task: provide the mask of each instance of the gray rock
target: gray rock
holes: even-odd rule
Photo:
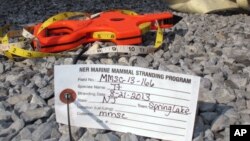
[[[201,132],[197,137],[194,137],[193,141],[204,141],[203,138],[203,136]]]
[[[107,59],[105,58],[101,58],[100,61],[102,64],[106,64],[110,65],[114,64],[113,60],[108,58]]]
[[[160,140],[154,139],[146,139],[146,141],[158,141]],[[163,139],[162,141],[164,141]]]
[[[203,134],[204,128],[205,128],[203,119],[199,116],[197,116],[195,121],[194,134],[193,136],[196,137],[200,135],[202,132]]]
[[[33,82],[34,80],[35,85],[40,88],[41,88],[47,85],[47,83],[42,77],[40,74],[36,74],[32,79]]]
[[[60,139],[58,138],[52,138],[48,139],[43,140],[45,141],[58,141]]]
[[[165,60],[169,60],[171,57],[171,55],[169,51],[168,51],[164,53],[163,56]]]
[[[119,137],[115,135],[111,132],[110,133],[102,134],[97,134],[95,138],[95,140],[100,141],[120,141]]]
[[[234,100],[235,100],[236,97],[233,90],[229,88],[216,88],[214,91],[214,96],[217,102],[219,103],[223,103],[225,104],[230,102]]]
[[[49,107],[44,107],[42,108],[38,108],[33,110],[29,110],[21,114],[21,116],[24,120],[26,122],[30,122],[40,118],[47,117],[51,115],[52,111],[53,110]]]
[[[1,109],[0,110],[0,114],[1,112],[0,117],[0,122],[3,122],[11,119],[11,113],[8,111]]]
[[[49,139],[51,134],[52,130],[53,127],[51,123],[45,123],[40,125],[39,125],[37,129],[32,133],[32,140],[37,141],[46,140],[44,139]]]
[[[22,101],[18,102],[16,105],[15,103],[14,109],[18,111],[19,113],[26,112],[28,110],[33,110],[37,108],[39,106],[36,104],[31,104],[26,101]]]
[[[31,95],[27,93],[28,94],[21,94],[10,97],[7,99],[7,102],[12,105],[16,104],[21,101],[26,101],[27,100],[28,101],[31,97],[33,95]]]
[[[210,80],[206,78],[201,78],[200,86],[206,89],[211,89],[212,84]]]
[[[64,60],[64,64],[72,64],[73,62],[73,58],[65,58]]]
[[[92,134],[91,135],[88,131],[86,132],[85,132],[83,136],[78,140],[80,141],[95,141],[95,139]]]
[[[48,85],[48,86],[38,89],[38,91],[40,95],[43,99],[47,99],[52,97],[54,93],[52,85]]]
[[[246,101],[247,109],[250,109],[250,100],[248,100]]]
[[[6,136],[7,135],[11,133],[18,133],[25,125],[24,121],[21,119],[17,119],[19,120],[14,121],[9,127],[0,131],[0,137]]]
[[[5,99],[7,97],[8,93],[7,89],[3,87],[0,87],[0,99],[3,98]]]
[[[32,132],[30,131],[31,130],[26,127],[25,127],[19,132],[20,138],[21,139],[32,139]]]
[[[58,128],[53,128],[51,132],[51,138],[56,138],[56,139],[61,137],[61,134],[58,130]],[[51,121],[46,121],[49,122]]]
[[[59,140],[60,141],[70,141],[70,138],[68,134],[66,135],[62,135]]]
[[[35,92],[32,96],[30,103],[36,104],[43,107],[43,106],[47,105],[45,101],[39,96],[38,96]]]
[[[250,124],[250,115],[248,114],[240,114],[241,118],[240,119],[240,123],[237,124],[248,125]]]
[[[214,136],[213,132],[209,129],[208,128],[205,132],[205,138],[206,140],[210,140],[210,141],[214,140]]]
[[[230,75],[228,79],[232,81],[237,87],[237,88],[241,89],[245,88],[248,81],[248,77],[249,78],[247,74],[232,74],[234,75]]]
[[[213,96],[212,91],[208,91],[207,89],[200,89],[199,94],[199,107],[200,111],[209,112],[211,112],[215,110],[216,106],[216,101]]]
[[[136,62],[136,66],[146,68],[149,66],[149,62],[144,58],[140,56],[137,56]]]
[[[238,96],[236,97],[245,98],[246,100],[250,100],[250,91],[240,90],[236,89],[234,90],[236,95]]]
[[[226,128],[225,129],[223,133],[224,137],[224,139],[225,141],[229,141],[230,139],[230,128],[228,127]]]
[[[235,103],[237,110],[241,110],[246,109],[246,100],[243,98],[237,98]]]
[[[152,62],[154,59],[152,54],[149,54],[144,58],[148,61],[146,62],[152,63]]]
[[[101,129],[88,128],[87,130],[89,134],[93,135],[100,134],[104,133],[106,131]]]
[[[235,109],[232,108],[228,110],[223,114],[229,118],[229,121],[230,125],[234,125],[240,118],[240,117],[238,113]]]
[[[204,113],[200,113],[200,115],[203,119],[205,123],[210,124],[211,124],[214,119],[218,116],[218,113],[214,112],[202,112]]]
[[[230,121],[229,123],[229,118],[228,117],[224,115],[220,115],[217,119],[216,118],[212,124],[211,129],[213,132],[217,132],[222,130],[226,128],[227,127],[229,127]]]
[[[136,135],[128,133],[124,134],[121,136],[121,141],[138,141],[137,137],[136,136]]]
[[[163,56],[164,52],[162,49],[157,50],[159,51],[154,52],[153,57],[155,61],[158,60]]]
[[[250,82],[246,87],[247,91],[250,92]]]
[[[0,74],[1,74],[5,71],[5,67],[4,64],[0,63]]]
[[[75,139],[73,140],[77,140],[81,137],[82,137],[83,134],[85,130],[83,129],[85,128],[77,127],[71,127],[72,137]],[[64,135],[68,134],[69,130],[68,132],[68,126],[64,125],[59,125],[59,132],[63,134]]]
[[[129,65],[129,61],[128,61],[127,57],[121,57],[120,59],[119,57],[118,64],[123,65],[127,65],[125,66]]]

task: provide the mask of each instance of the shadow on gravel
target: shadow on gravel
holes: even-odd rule
[[[230,124],[230,122],[225,120],[221,120],[221,116],[225,117],[224,116],[227,111],[233,108],[232,106],[228,106],[224,104],[212,103],[199,101],[198,103],[194,129],[193,136],[193,138],[197,138],[201,133],[203,137],[207,129],[211,130],[214,134],[216,136],[224,136],[220,134],[219,133],[219,132],[224,130],[227,126],[228,128]]]
[[[235,9],[237,10],[233,10],[223,11],[213,12],[213,14],[224,16],[229,16],[243,14],[250,15],[250,11],[239,9]]]

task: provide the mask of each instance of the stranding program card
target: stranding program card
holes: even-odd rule
[[[75,100],[69,104],[71,125],[80,127],[104,129],[113,130],[123,132],[129,132],[138,135],[167,140],[180,141],[191,141],[193,133],[197,104],[200,81],[200,77],[194,76],[136,67],[111,65],[102,65],[92,64],[90,65],[67,65],[55,66],[55,103],[56,119],[58,123],[68,124],[67,109],[67,104],[64,103],[60,97],[65,92],[73,93]]]

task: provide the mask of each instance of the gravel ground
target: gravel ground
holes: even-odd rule
[[[165,43],[163,47],[155,53],[144,56],[121,56],[113,54],[91,57],[77,62],[81,64],[114,64],[136,66],[200,76],[201,80],[198,109],[193,138],[194,141],[229,141],[229,125],[238,124],[250,124],[250,20],[250,16],[246,14],[233,13],[203,14],[187,14],[175,12],[175,14],[182,16],[183,20],[165,34]],[[51,141],[68,141],[69,139],[67,126],[56,123],[54,109],[53,76],[53,66],[56,64],[68,64],[72,63],[72,58],[58,58],[51,57],[42,59],[29,59],[17,62],[1,59],[0,67],[0,141],[38,141],[42,140]],[[44,20],[55,13],[67,11],[75,11],[98,12],[104,10],[118,8],[134,10],[138,12],[152,12],[168,10],[166,5],[163,0],[125,0],[121,1],[109,0],[94,0],[90,1],[86,0],[41,0],[34,1],[24,0],[20,1],[16,0],[0,0],[0,25],[6,23],[25,24]],[[73,138],[76,140],[87,141],[158,141],[160,140],[128,134],[110,131],[72,127]]]

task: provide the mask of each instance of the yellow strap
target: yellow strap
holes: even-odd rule
[[[46,53],[34,51],[26,50],[15,46],[11,46],[9,50],[8,51],[9,53],[20,57],[27,58],[40,58],[48,56],[62,56],[64,55],[53,53]]]
[[[47,27],[53,23],[57,21],[63,20],[74,16],[84,16],[88,15],[86,13],[78,12],[62,12],[64,13],[60,13],[51,17],[44,22],[43,23],[39,29],[38,32],[38,34]]]
[[[156,21],[157,32],[156,35],[156,39],[154,47],[157,48],[158,48],[162,45],[163,41],[163,31],[160,27],[158,21]]]

